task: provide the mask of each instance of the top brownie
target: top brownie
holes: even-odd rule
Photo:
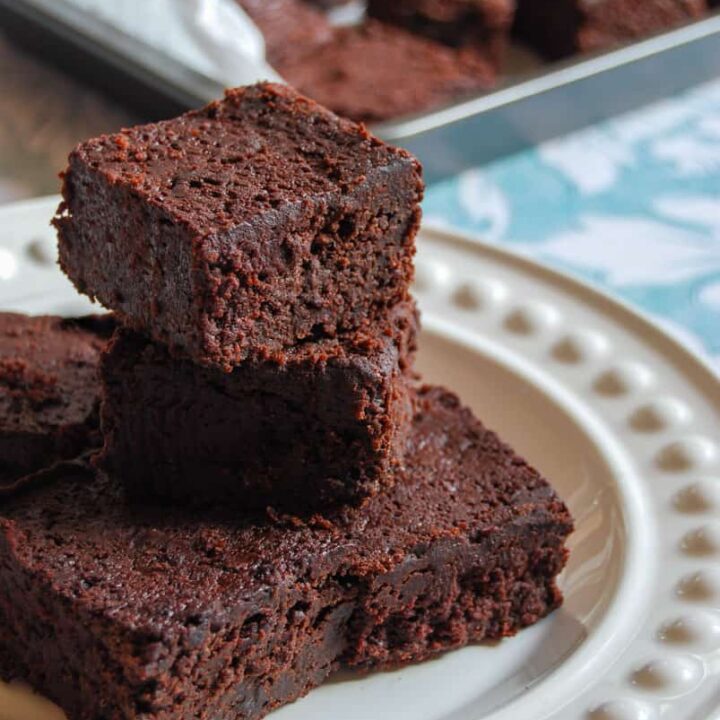
[[[390,308],[406,297],[413,272],[414,238],[418,228],[423,187],[420,165],[410,154],[382,143],[362,126],[341,118],[283,85],[266,83],[227,91],[224,99],[172,120],[129,129],[82,143],[71,153],[63,187],[64,200],[54,221],[59,233],[60,265],[79,290],[116,311],[125,323],[182,352],[198,363],[228,369],[250,356],[264,356],[303,341],[329,337],[384,320]]]

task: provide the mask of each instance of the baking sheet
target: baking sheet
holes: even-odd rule
[[[560,64],[541,64],[529,53],[513,50],[504,80],[496,90],[437,110],[373,127],[380,136],[410,149],[422,159],[429,183],[637,107],[720,75],[720,15],[715,15],[637,43],[591,57],[580,56]],[[11,32],[14,39],[99,86],[149,119],[158,119],[204,103],[220,95],[228,76],[183,62],[161,45],[147,43],[107,22],[107,17],[79,11],[72,3],[97,0],[0,0],[0,25]],[[267,66],[252,56],[242,71],[242,83],[269,76]],[[348,15],[339,17],[339,22],[353,22],[357,16],[357,4]]]

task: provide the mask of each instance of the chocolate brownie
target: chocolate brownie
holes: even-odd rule
[[[620,43],[638,39],[702,16],[707,10],[706,0],[591,0],[519,0],[514,31],[516,35],[549,59],[557,59],[571,55],[576,52],[586,52],[604,49]]]
[[[411,31],[455,47],[471,46],[483,53],[498,67],[501,63],[507,46],[515,10],[515,0],[392,0],[368,0],[368,14],[382,21],[394,23]]]
[[[394,479],[392,468],[401,462],[412,415],[410,367],[416,344],[417,316],[412,302],[399,304],[386,326],[343,339],[307,343],[265,360],[248,360],[235,367],[232,373],[199,366],[187,360],[171,358],[164,347],[130,331],[119,330],[102,364],[103,389],[102,420],[105,443],[101,464],[124,482],[129,497],[136,501],[157,501],[201,505],[221,501],[244,509],[271,506],[300,514],[344,503],[357,503]]]
[[[379,122],[398,118],[409,114],[430,110],[472,94],[490,89],[495,81],[495,71],[487,60],[475,52],[455,50],[392,26],[369,20],[363,25],[335,29],[334,39],[313,52],[279,64],[277,69],[284,79],[304,93],[341,115],[365,122]]]
[[[73,458],[101,445],[98,423],[99,385],[98,368],[101,352],[112,333],[113,323],[110,317],[92,316],[76,319],[64,319],[53,316],[29,316],[12,313],[0,313],[0,496],[11,493],[28,484],[39,473],[60,461]]]
[[[229,369],[252,354],[263,354],[385,321],[389,308],[406,298],[413,273],[414,240],[419,224],[423,186],[419,163],[407,152],[385,145],[359,125],[340,118],[283,85],[266,83],[227,91],[225,99],[178,118],[87,141],[73,150],[64,182],[64,200],[56,219],[62,268],[80,290],[118,312],[127,324],[174,348],[182,349],[195,362]]]
[[[125,506],[119,482],[80,474],[13,501],[0,520],[0,652],[20,676],[62,706],[73,720],[208,720],[215,718],[254,720],[310,691],[339,667],[380,669],[414,663],[469,642],[506,637],[542,618],[562,602],[555,580],[566,561],[565,541],[573,526],[567,509],[541,476],[474,418],[451,393],[438,388],[421,390],[407,465],[391,492],[376,495],[361,510],[344,507],[333,515],[304,522],[292,517],[243,519],[223,506],[206,515]]]
[[[301,0],[236,0],[264,35],[266,49],[266,57],[272,66],[298,53],[308,52],[330,39],[332,30],[329,21],[322,12]]]

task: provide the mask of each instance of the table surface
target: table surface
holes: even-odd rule
[[[720,79],[657,104],[501,160],[429,187],[424,207],[427,220],[464,231],[520,251],[592,281],[653,315],[672,332],[710,359],[720,370]],[[58,171],[64,167],[68,150],[80,139],[133,123],[133,117],[83,86],[19,53],[0,37],[0,203],[59,191]]]

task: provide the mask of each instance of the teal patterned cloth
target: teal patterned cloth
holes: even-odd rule
[[[426,220],[474,233],[488,241],[504,245],[591,280],[653,315],[670,331],[698,352],[704,352],[720,370],[720,81],[713,81],[679,96],[501,160],[430,187],[425,204]]]

